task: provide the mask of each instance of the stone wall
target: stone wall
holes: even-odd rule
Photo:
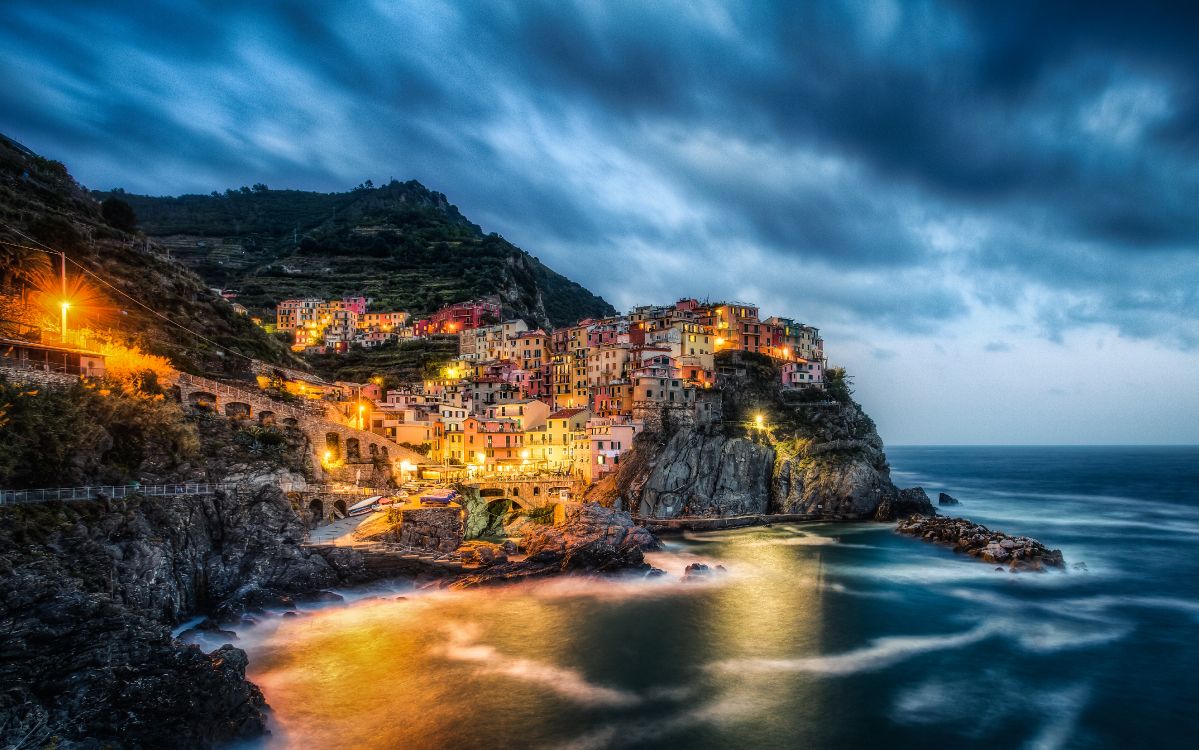
[[[447,507],[417,508],[402,509],[401,514],[400,544],[410,547],[446,553],[455,551],[463,542],[464,527],[463,510],[457,506]]]
[[[19,384],[37,386],[59,386],[70,385],[80,380],[79,375],[37,369],[18,367],[1,367],[0,372],[11,382]]]

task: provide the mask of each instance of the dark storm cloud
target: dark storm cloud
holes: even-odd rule
[[[1082,325],[1110,324],[1125,335],[1193,347],[1199,339],[1199,211],[1199,19],[1192,7],[1059,2],[619,3],[602,5],[548,1],[505,4],[145,3],[132,10],[81,3],[30,3],[10,9],[2,30],[0,129],[70,164],[86,183],[160,193],[217,189],[255,182],[318,189],[344,189],[363,179],[415,178],[446,193],[472,217],[621,304],[694,291],[723,295],[755,293],[782,309],[924,333],[970,314],[974,304],[1020,310],[1050,338]]]

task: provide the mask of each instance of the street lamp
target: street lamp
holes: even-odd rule
[[[359,429],[364,430],[365,426],[364,417],[365,405],[359,403],[358,407],[359,417]]]
[[[70,305],[69,301],[64,300],[60,303],[61,311],[61,334],[63,343],[67,343],[67,316]]]

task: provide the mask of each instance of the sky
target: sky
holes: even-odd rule
[[[748,301],[821,328],[830,362],[850,369],[858,395],[888,444],[1199,443],[1199,4],[1019,2],[589,2],[172,2],[107,3],[9,0],[0,32],[0,131],[68,167],[88,187],[165,195],[252,185],[341,192],[366,180],[415,179],[447,195],[471,220],[508,239],[621,308],[691,296]]]

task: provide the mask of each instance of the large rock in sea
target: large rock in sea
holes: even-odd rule
[[[947,506],[960,505],[960,501],[947,493],[941,492],[938,496],[938,505],[943,506]]]
[[[926,492],[920,487],[899,489],[894,497],[885,499],[879,506],[874,515],[875,520],[884,521],[891,521],[919,515],[932,517],[938,515]]]

